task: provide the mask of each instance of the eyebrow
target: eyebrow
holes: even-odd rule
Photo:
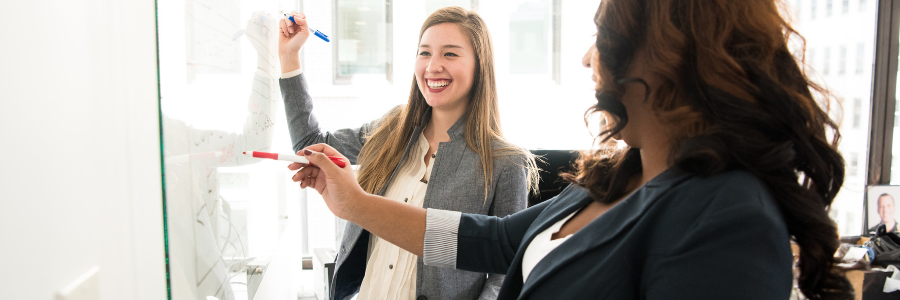
[[[445,45],[441,47],[445,49],[450,48],[457,48],[462,49],[463,47],[458,45],[454,45],[450,44],[452,45]],[[418,47],[420,48],[430,48],[430,45],[426,44],[423,44]]]

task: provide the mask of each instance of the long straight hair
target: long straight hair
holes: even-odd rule
[[[528,169],[530,189],[536,192],[538,175],[533,155],[523,149],[508,147],[500,147],[492,150],[492,140],[504,141],[500,123],[494,65],[492,41],[485,23],[478,14],[459,7],[446,7],[433,12],[425,21],[420,30],[419,43],[426,29],[439,24],[446,23],[455,23],[470,40],[476,59],[476,67],[465,115],[465,132],[464,136],[467,147],[479,155],[481,168],[485,179],[485,202],[492,182],[493,158],[498,157],[519,154],[526,158],[524,162],[518,162]],[[415,128],[424,122],[430,107],[418,87],[414,74],[407,104],[394,109],[385,116],[367,140],[359,156],[360,167],[358,180],[362,188],[369,193],[379,193],[385,186],[395,168],[399,163]]]
[[[600,136],[607,139],[619,133],[628,121],[625,108],[620,101],[626,82],[646,83],[639,78],[629,78],[624,75],[633,60],[640,59],[663,80],[648,99],[655,113],[679,131],[670,159],[676,169],[705,176],[736,169],[752,173],[764,183],[777,204],[789,232],[800,247],[798,285],[808,299],[852,299],[852,288],[832,257],[839,245],[836,227],[826,214],[844,180],[844,160],[837,150],[840,135],[837,126],[815,100],[814,91],[826,104],[831,95],[810,80],[788,48],[788,40],[794,36],[801,38],[781,15],[779,0],[603,0],[595,19],[598,30],[596,44],[600,57],[600,88],[597,92],[598,103],[587,113],[602,112],[608,114],[611,125]],[[610,203],[624,195],[628,179],[642,172],[639,149],[628,148],[619,150],[602,149],[584,154],[577,164],[575,173],[566,175],[567,179],[588,189],[596,202]],[[646,55],[635,57],[636,49],[646,50]]]

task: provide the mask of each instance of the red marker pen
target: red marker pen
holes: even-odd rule
[[[306,157],[302,156],[286,154],[271,153],[267,152],[253,151],[243,152],[243,154],[251,156],[257,158],[263,158],[277,160],[294,162],[313,165]],[[339,167],[343,169],[346,165],[346,162],[340,157],[328,156],[329,159]]]

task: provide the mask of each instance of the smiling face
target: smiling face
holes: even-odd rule
[[[424,96],[428,105],[435,109],[446,110],[464,110],[469,100],[470,91],[474,80],[476,58],[469,39],[455,23],[441,23],[428,28],[423,34],[420,41],[415,67],[415,74],[418,87]]]
[[[883,224],[893,223],[895,220],[895,204],[893,198],[889,195],[883,195],[878,198],[878,213],[882,220]]]

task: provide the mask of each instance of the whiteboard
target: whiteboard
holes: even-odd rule
[[[300,220],[287,217],[298,211],[295,200],[299,198],[299,186],[290,182],[286,163],[248,158],[241,152],[250,151],[291,152],[278,86],[277,29],[278,12],[296,10],[296,2],[216,0],[159,0],[158,7],[159,59],[166,225],[169,281],[173,299],[248,299],[253,292],[248,290],[247,265],[269,261],[279,250],[281,239],[289,225]]]

